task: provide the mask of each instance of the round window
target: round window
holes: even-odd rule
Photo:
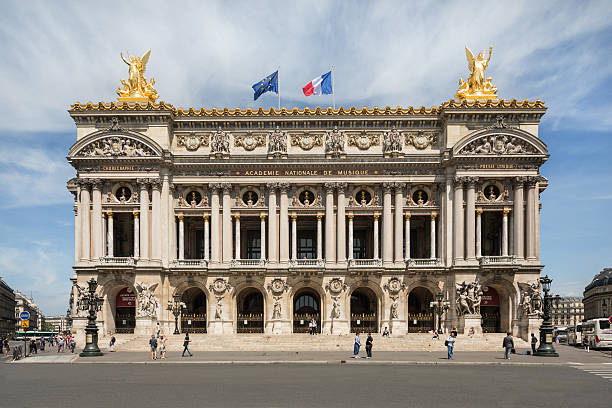
[[[255,205],[258,201],[258,195],[255,191],[249,190],[244,193],[242,197],[243,202],[245,205],[250,206]]]
[[[418,205],[423,205],[428,202],[428,193],[423,190],[417,190],[412,194],[412,198],[414,202]]]
[[[492,184],[490,185],[489,185],[484,189],[486,198],[493,201],[497,199],[500,195],[500,191],[498,187]]]
[[[128,187],[122,186],[117,189],[115,195],[117,199],[121,201],[125,201],[129,200],[132,194],[130,189]]]
[[[307,206],[311,206],[315,199],[315,196],[313,192],[309,190],[303,190],[299,195],[299,200],[302,205]]]
[[[194,204],[196,205],[200,203],[202,198],[201,194],[197,191],[190,191],[186,196],[185,200],[186,200],[189,205]]]
[[[358,205],[368,205],[371,201],[371,194],[367,190],[363,189],[359,191],[358,191],[355,196],[355,200]]]

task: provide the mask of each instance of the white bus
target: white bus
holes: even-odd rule
[[[586,336],[591,348],[612,348],[612,329],[610,321],[604,318],[590,320],[582,324],[582,332],[583,338]]]
[[[575,326],[571,327],[568,328],[567,341],[568,345],[574,346],[578,346],[582,345],[582,323],[580,322],[575,324]]]

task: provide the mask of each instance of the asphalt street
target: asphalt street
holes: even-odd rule
[[[69,406],[108,407],[315,407],[425,407],[439,406],[466,407],[558,407],[575,406],[594,408],[612,406],[612,382],[608,379],[572,366],[553,366],[403,365],[357,365],[339,364],[317,365],[282,364],[257,365],[241,364],[168,364],[164,365],[124,364],[0,364],[0,407],[65,407]]]

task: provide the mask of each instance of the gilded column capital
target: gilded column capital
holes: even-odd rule
[[[324,215],[319,213],[317,213],[316,218],[317,216],[317,220],[322,220],[322,219]]]
[[[507,217],[511,210],[512,209],[504,208],[503,211],[503,217]]]
[[[292,213],[290,216],[290,217],[292,221],[296,221],[298,216],[296,215],[298,214]]]
[[[374,220],[378,220],[380,217],[380,213],[374,213],[373,216]]]
[[[354,218],[354,214],[352,213],[348,213],[347,216],[348,219],[352,221]]]
[[[184,215],[180,214],[178,215],[177,216],[177,217],[179,221],[179,222],[183,222],[184,218]]]
[[[204,216],[203,214],[203,219],[205,222],[209,221],[209,216],[210,215],[206,214]]]
[[[260,219],[261,221],[265,221],[265,220],[267,216],[266,214],[260,214]]]
[[[438,214],[436,213],[431,213],[431,215],[430,216],[432,221],[435,221],[436,217],[437,219]]]
[[[133,214],[134,218],[138,219],[139,217],[139,213],[140,215],[139,211],[133,211]]]
[[[479,208],[475,210],[477,218],[478,217],[480,217],[482,215],[483,211],[483,210]]]
[[[112,211],[108,211],[106,212],[107,218],[113,218],[113,213]]]
[[[236,219],[235,220],[239,221],[241,216],[239,213],[237,213],[232,216]]]
[[[411,218],[411,214],[409,213],[405,213],[405,220],[408,220],[408,222]]]

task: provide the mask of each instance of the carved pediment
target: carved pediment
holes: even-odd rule
[[[150,157],[161,156],[161,149],[154,147],[153,143],[148,143],[136,136],[123,134],[106,134],[93,137],[89,140],[85,140],[78,142],[72,149],[71,156],[76,157],[112,158],[117,157]]]
[[[455,150],[455,154],[464,155],[481,155],[485,156],[518,155],[536,155],[547,154],[546,147],[543,142],[534,136],[522,130],[515,129],[490,128],[467,137],[456,145]]]

